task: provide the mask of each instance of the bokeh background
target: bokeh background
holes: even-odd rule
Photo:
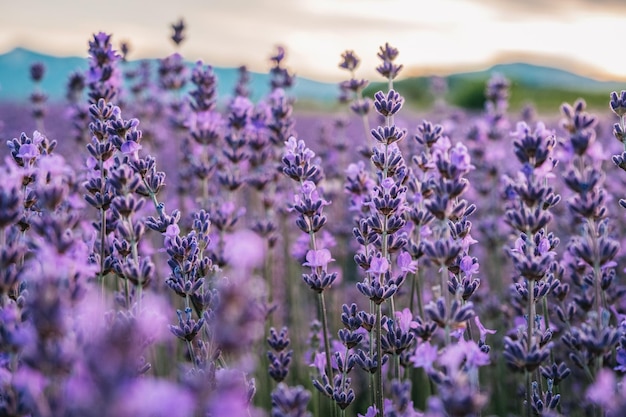
[[[2,0],[0,52],[7,52],[18,46],[59,56],[86,56],[86,41],[93,32],[100,30],[115,34],[117,40],[127,40],[134,46],[134,58],[157,58],[171,52],[167,28],[171,22],[183,17],[188,24],[188,38],[182,50],[186,56],[211,62],[219,66],[248,65],[251,70],[262,71],[267,68],[267,54],[277,42],[289,49],[293,70],[305,77],[333,81],[342,80],[343,74],[337,68],[338,56],[344,49],[353,49],[363,57],[364,76],[372,76],[378,44],[389,42],[399,49],[408,74],[417,75],[437,71],[442,73],[481,68],[504,61],[519,60],[562,67],[591,77],[625,80],[626,55],[620,53],[620,30],[626,17],[626,2],[619,0],[331,0],[182,0],[175,2],[163,0],[111,0],[104,2],[65,0],[36,0],[12,1]]]
[[[590,106],[607,102],[605,92],[620,88],[626,79],[626,54],[620,53],[619,33],[626,16],[626,2],[619,0],[303,0],[182,0],[178,1],[114,0],[99,2],[68,0],[27,0],[16,2],[2,1],[0,21],[0,100],[27,100],[29,82],[25,69],[35,60],[46,60],[48,56],[85,58],[88,41],[94,32],[103,31],[113,34],[115,43],[127,42],[131,47],[130,60],[162,58],[174,52],[174,44],[169,40],[171,24],[180,19],[185,20],[187,38],[178,51],[191,63],[199,59],[216,67],[234,68],[245,64],[252,72],[265,73],[270,67],[269,57],[278,44],[288,51],[288,66],[301,79],[333,84],[348,77],[337,65],[343,50],[352,49],[362,60],[358,76],[374,81],[382,81],[375,71],[378,47],[387,41],[400,50],[398,61],[405,65],[401,78],[413,80],[397,86],[419,107],[432,103],[423,92],[427,84],[425,79],[434,75],[449,77],[456,94],[449,100],[460,107],[481,108],[484,83],[492,71],[500,71],[513,81],[511,107],[518,108],[531,98],[542,109],[552,109],[556,105],[549,98],[573,90],[564,99],[585,95]],[[81,65],[80,61],[51,62],[48,78],[42,85],[53,100],[61,94],[59,77],[66,77],[71,69]],[[336,90],[302,81],[295,93],[306,101],[332,101]],[[469,83],[458,83],[453,77],[459,74],[474,74]],[[223,87],[230,88],[235,76],[221,76]],[[517,64],[512,68],[492,67],[499,64]],[[47,56],[32,56],[31,51]]]

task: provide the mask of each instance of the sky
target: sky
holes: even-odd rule
[[[132,48],[128,59],[161,58],[177,51],[170,40],[171,24],[183,18],[187,27],[187,38],[178,51],[189,61],[203,60],[206,64],[231,67],[246,65],[252,71],[265,72],[270,68],[269,58],[279,44],[287,49],[287,66],[299,76],[333,82],[349,78],[345,71],[338,68],[342,51],[353,50],[362,60],[356,76],[375,80],[378,48],[388,42],[399,50],[397,61],[405,66],[404,75],[444,75],[455,72],[485,69],[496,63],[521,61],[558,67],[599,79],[626,80],[626,54],[622,52],[621,30],[626,19],[626,1],[622,0],[175,0],[109,0],[105,1],[73,0],[0,0],[0,54],[19,46],[59,56],[86,56],[88,42],[94,33],[102,31],[112,34],[114,45],[126,40]]]

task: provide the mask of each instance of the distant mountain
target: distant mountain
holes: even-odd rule
[[[0,101],[11,101],[26,102],[34,87],[29,75],[30,64],[41,62],[46,66],[46,73],[40,85],[51,101],[64,100],[68,77],[72,72],[85,70],[88,66],[86,58],[76,57],[55,57],[35,52],[22,48],[16,48],[0,56]],[[532,91],[540,89],[555,89],[581,92],[602,92],[626,89],[626,83],[607,81],[600,81],[581,76],[571,72],[555,68],[524,63],[497,64],[489,69],[481,71],[458,73],[446,77],[450,86],[484,83],[493,73],[500,73],[517,85]],[[320,82],[305,78],[297,77],[295,86],[292,91],[299,101],[329,103],[335,103],[339,92],[336,84]],[[218,95],[222,98],[231,96],[239,76],[237,68],[213,67],[218,79]],[[269,75],[265,73],[251,73],[250,88],[252,92],[252,99],[257,100],[269,92]],[[424,90],[428,88],[428,77],[405,78],[401,83],[415,85],[414,89]],[[140,61],[132,61],[126,64],[129,69],[135,67]],[[373,83],[372,87],[384,88],[385,83]],[[153,60],[153,74],[156,74],[157,60]],[[195,64],[190,61],[189,68]]]
[[[494,73],[500,73],[508,79],[525,87],[540,88],[548,88],[569,89],[579,91],[586,91],[593,92],[603,90],[617,90],[626,88],[626,83],[613,81],[601,81],[586,77],[565,70],[549,67],[519,62],[517,63],[497,64],[488,69],[482,71],[468,72],[451,75],[447,77],[449,81],[455,81],[462,80],[466,81],[487,79]]]
[[[448,104],[461,108],[478,111],[484,109],[486,83],[494,74],[499,73],[510,81],[509,101],[510,109],[516,111],[530,104],[537,110],[550,113],[557,112],[563,102],[574,103],[579,97],[585,100],[589,108],[604,109],[608,108],[608,98],[611,91],[626,90],[626,82],[608,81],[600,81],[561,69],[519,62],[495,65],[484,70],[471,72],[461,72],[444,77],[447,88],[445,99]],[[432,87],[432,76],[415,76],[402,79],[394,82],[394,88],[405,97],[406,101],[418,109],[430,109],[434,102]],[[367,87],[365,94],[370,95],[387,88],[387,83],[374,82]]]
[[[26,102],[33,89],[34,85],[30,78],[29,69],[34,62],[42,62],[46,68],[45,75],[41,83],[42,90],[47,94],[50,101],[57,101],[64,100],[68,78],[73,72],[86,70],[88,66],[87,59],[78,57],[56,57],[35,52],[22,48],[15,48],[10,52],[0,55],[0,101]],[[324,83],[296,76],[296,83],[292,91],[299,100],[322,102],[335,102],[339,93],[337,84]],[[238,68],[229,68],[213,67],[218,79],[218,96],[222,98],[232,96],[239,75]],[[250,86],[253,100],[263,97],[269,92],[270,78],[268,74],[250,72]],[[130,70],[138,65],[140,61],[131,61],[125,64]],[[153,74],[156,78],[157,59],[153,63]],[[187,66],[192,67],[196,64],[189,62]]]

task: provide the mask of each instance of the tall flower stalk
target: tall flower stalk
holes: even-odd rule
[[[572,196],[567,200],[567,207],[574,220],[575,231],[569,241],[568,250],[564,255],[563,265],[571,284],[570,303],[559,311],[559,318],[563,321],[566,330],[562,339],[571,362],[575,365],[572,372],[580,372],[587,381],[597,383],[602,376],[605,367],[615,366],[614,350],[618,345],[620,316],[615,314],[615,305],[623,299],[623,292],[615,286],[615,267],[620,245],[615,236],[609,217],[608,196],[604,183],[605,177],[602,167],[603,162],[596,139],[597,117],[588,113],[584,100],[580,99],[573,105],[565,104],[561,107],[562,115],[561,126],[567,134],[564,143],[564,155],[567,159],[563,179]],[[611,105],[619,113],[619,98],[613,95]],[[620,140],[620,125],[616,123],[613,134]],[[621,156],[617,155],[612,159],[620,167]],[[601,410],[596,407],[593,414],[600,415]]]
[[[308,148],[302,140],[297,141],[293,136],[285,143],[286,151],[282,159],[283,163],[283,173],[288,177],[297,182],[298,188],[292,209],[298,213],[296,224],[300,230],[309,235],[309,249],[306,256],[306,262],[302,265],[311,268],[311,273],[302,275],[304,282],[317,294],[319,318],[322,324],[322,335],[324,343],[325,367],[325,375],[322,375],[322,380],[333,381],[334,375],[331,364],[330,336],[325,292],[337,278],[337,274],[328,272],[328,264],[333,260],[328,249],[318,247],[316,236],[326,223],[327,219],[323,212],[323,207],[331,204],[322,198],[321,190],[317,185],[322,177],[322,172],[313,160],[315,153]]]
[[[41,81],[45,74],[45,65],[41,62],[36,62],[30,66],[30,76],[35,85],[34,91],[30,94],[30,99],[32,106],[32,115],[36,123],[36,130],[42,133],[45,133],[44,124],[44,119],[46,112],[46,105],[47,97],[41,89]]]
[[[338,66],[350,72],[350,79],[343,82],[339,85],[341,92],[340,101],[349,103],[352,112],[361,118],[366,137],[371,130],[368,116],[371,109],[371,99],[367,98],[363,96],[363,91],[369,83],[367,80],[356,78],[356,70],[359,66],[361,61],[354,51],[348,50],[341,55],[342,60]]]
[[[541,327],[541,320],[537,313],[537,303],[545,298],[558,283],[553,276],[548,277],[555,255],[554,251],[560,240],[545,229],[553,217],[549,211],[561,200],[547,184],[553,166],[552,155],[556,143],[556,139],[553,132],[548,131],[542,123],[538,123],[534,131],[521,121],[513,134],[516,157],[523,165],[516,179],[510,181],[509,190],[512,197],[506,213],[507,221],[519,235],[514,246],[508,252],[513,262],[517,275],[524,281],[516,283],[515,290],[526,304],[526,325],[525,334],[519,335],[517,339],[505,338],[504,354],[508,364],[513,370],[524,372],[526,380],[526,416],[532,416],[536,405],[533,401],[533,384],[540,384],[539,365],[548,359],[552,346],[550,342],[552,334],[547,325],[547,319]],[[544,311],[544,318],[548,317],[549,311]]]

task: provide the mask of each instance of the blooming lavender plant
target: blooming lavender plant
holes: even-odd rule
[[[270,57],[270,59],[273,65],[270,70],[271,81],[270,81],[272,89],[287,89],[292,87],[295,81],[295,75],[288,70],[283,64],[287,52],[283,46],[277,46],[275,54]]]
[[[286,143],[286,152],[282,159],[283,163],[283,173],[299,184],[299,190],[295,197],[293,208],[298,214],[296,224],[298,228],[309,236],[309,249],[306,256],[306,262],[302,265],[311,268],[311,273],[302,275],[304,282],[317,294],[319,318],[322,324],[322,333],[325,367],[320,368],[320,375],[321,383],[317,382],[316,386],[321,392],[330,397],[341,407],[337,400],[333,386],[337,377],[343,384],[337,388],[343,391],[346,379],[334,374],[331,364],[331,355],[329,329],[324,292],[329,289],[337,278],[337,274],[328,272],[328,264],[333,261],[329,250],[318,246],[317,233],[326,225],[327,219],[323,212],[323,208],[330,204],[321,196],[321,190],[317,185],[323,176],[320,169],[313,161],[315,153],[305,146],[304,141],[291,137]]]
[[[370,132],[377,144],[372,150],[371,160],[376,170],[376,183],[371,189],[371,194],[365,198],[369,210],[362,212],[363,216],[354,230],[354,234],[362,249],[355,257],[355,261],[366,273],[364,281],[357,283],[357,289],[370,300],[370,313],[362,312],[363,327],[369,331],[369,354],[360,349],[358,364],[372,374],[374,378],[372,395],[376,409],[384,415],[383,363],[387,360],[383,353],[391,353],[394,359],[393,376],[399,378],[400,353],[408,348],[413,338],[400,326],[392,319],[383,318],[381,303],[388,302],[389,315],[395,318],[394,296],[404,281],[411,267],[403,260],[405,254],[401,252],[408,240],[402,230],[405,224],[403,214],[406,207],[406,188],[404,184],[408,177],[409,173],[397,144],[406,136],[407,131],[394,125],[394,116],[402,107],[404,99],[390,87],[388,93],[379,92],[375,94],[374,107],[385,123]],[[379,55],[384,63],[377,69],[389,80],[390,86],[401,67],[391,63],[397,55],[397,50],[386,44]],[[344,63],[352,72],[359,61],[347,52],[344,56]],[[394,271],[391,257],[398,253],[398,271]],[[382,334],[385,327],[386,335]]]
[[[590,115],[583,101],[562,107],[562,124],[533,122],[542,115],[524,111],[509,140],[508,81],[496,75],[487,84],[485,111],[480,114],[431,112],[420,122],[409,144],[404,98],[392,88],[403,67],[397,63],[398,51],[387,43],[379,49],[377,70],[390,88],[369,100],[362,96],[366,81],[355,78],[360,59],[346,51],[340,65],[352,78],[341,86],[360,119],[369,123],[367,110],[373,108],[381,122],[364,133],[348,118],[300,113],[288,91],[295,81],[280,47],[272,56],[272,93],[254,103],[244,70],[232,98],[218,101],[215,71],[202,62],[188,71],[180,53],[162,60],[160,78],[151,77],[148,64],[126,75],[130,91],[121,91],[122,63],[132,50],[126,44],[119,55],[111,46],[112,36],[101,32],[90,41],[89,71],[72,77],[67,87],[72,121],[54,120],[58,108],[47,105],[46,127],[89,144],[87,158],[60,158],[69,145],[39,131],[12,138],[0,173],[0,414],[14,416],[324,416],[477,416],[481,415],[622,416],[623,375],[626,369],[626,334],[619,240],[624,228],[615,212],[624,182],[606,166],[604,118]],[[624,147],[625,92],[610,95],[615,149]],[[292,277],[300,275],[324,313],[311,320],[311,299],[300,292]],[[181,174],[165,176],[156,166],[162,162],[179,161]],[[186,28],[183,20],[172,25],[175,48],[179,52]],[[612,151],[614,165],[626,171],[626,153]],[[289,211],[295,217],[298,236],[286,225]],[[295,123],[308,137],[306,145],[298,140]],[[178,207],[167,190],[181,193]],[[345,196],[337,192],[345,172]]]
[[[85,105],[82,99],[86,85],[86,80],[85,75],[81,72],[75,72],[69,76],[67,84],[67,90],[66,97],[69,103],[69,107],[68,111],[72,129],[74,132],[74,138],[77,143],[84,143],[88,141],[88,133],[89,117],[88,106]]]
[[[518,276],[524,279],[523,284],[516,281],[515,294],[522,299],[519,304],[526,305],[525,326],[525,335],[519,333],[511,338],[505,338],[504,355],[510,368],[526,374],[526,415],[530,416],[537,405],[533,387],[539,379],[538,367],[550,357],[552,331],[549,327],[549,308],[545,297],[560,283],[549,272],[559,240],[554,234],[547,232],[547,226],[552,218],[549,210],[561,200],[547,184],[553,164],[551,160],[556,141],[554,134],[546,129],[542,123],[538,123],[534,131],[524,122],[520,122],[512,135],[515,139],[513,143],[517,158],[523,165],[516,181],[511,179],[510,186],[512,197],[506,213],[507,221],[519,235],[514,247],[508,251]],[[537,305],[540,301],[543,309],[543,325],[537,313]],[[558,404],[558,396],[555,403],[549,402],[553,410]],[[545,393],[541,391],[537,394],[541,397]]]
[[[46,105],[47,97],[41,89],[40,84],[45,74],[45,65],[39,61],[30,66],[30,76],[35,85],[35,88],[33,92],[30,96],[30,101],[32,105],[32,115],[35,121],[37,130],[41,132],[45,132],[44,125],[44,117],[46,113]]]
[[[341,83],[339,87],[341,91],[340,101],[349,103],[353,113],[361,117],[365,134],[368,135],[371,129],[368,117],[372,104],[371,99],[363,97],[363,91],[369,83],[367,80],[356,78],[356,70],[360,64],[360,58],[351,50],[347,50],[341,56],[342,60],[338,66],[350,72],[350,79]]]
[[[586,103],[579,99],[574,105],[564,104],[561,109],[564,116],[560,124],[566,132],[565,152],[568,162],[563,181],[572,194],[568,201],[568,209],[576,221],[576,228],[562,262],[571,285],[562,294],[563,303],[557,313],[567,329],[563,338],[569,359],[575,366],[573,372],[581,372],[589,382],[596,381],[605,366],[614,366],[615,362],[609,352],[615,348],[619,342],[618,317],[614,315],[612,305],[623,297],[623,293],[615,284],[615,259],[619,250],[619,244],[615,239],[609,219],[609,211],[605,203],[608,199],[604,186],[604,176],[601,169],[601,158],[596,140],[596,117],[586,112]]]

